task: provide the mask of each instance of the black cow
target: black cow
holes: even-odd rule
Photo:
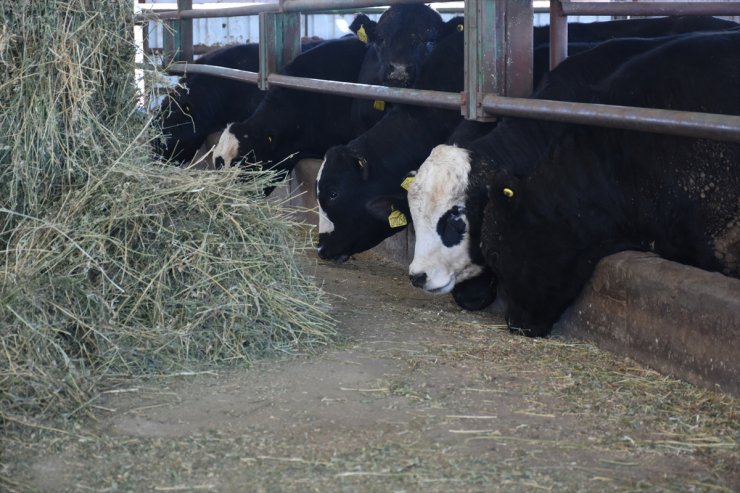
[[[673,16],[666,17],[620,20],[590,23],[568,23],[568,37],[571,42],[606,40],[617,38],[636,37],[659,37],[701,31],[715,31],[736,28],[738,23],[709,16]],[[549,29],[534,30],[534,46],[549,42]]]
[[[571,125],[532,173],[522,179],[505,167],[497,171],[489,183],[491,196],[484,217],[482,239],[486,261],[495,271],[507,303],[507,323],[531,336],[545,336],[567,306],[575,299],[602,257],[627,249],[657,252],[665,258],[740,278],[740,144],[604,128]],[[592,99],[601,103],[740,115],[740,32],[688,36],[631,59],[595,89]]]
[[[191,160],[208,135],[221,130],[230,122],[243,120],[253,112],[263,97],[263,93],[254,85],[233,80],[200,74],[189,74],[179,80],[178,86],[170,90],[163,100],[152,122],[162,130],[163,138],[154,142],[156,153],[165,159],[186,162]],[[257,71],[259,62],[258,44],[252,43],[217,49],[202,56],[194,63],[212,65],[250,71]]]
[[[299,158],[321,156],[331,144],[349,141],[355,134],[350,121],[352,98],[304,91],[273,86],[250,117],[245,121],[228,125],[214,151],[214,161],[219,168],[226,164],[234,165],[250,153],[249,163],[262,163],[265,167],[284,172],[288,172]],[[368,46],[353,36],[328,41],[298,56],[283,69],[285,75],[349,82],[356,82]]]
[[[408,202],[416,233],[414,257],[409,269],[412,283],[430,293],[448,293],[460,282],[469,281],[479,275],[489,276],[480,246],[480,239],[483,211],[488,199],[487,189],[490,173],[498,167],[507,167],[519,176],[528,175],[552,143],[558,141],[567,126],[561,123],[504,117],[490,133],[463,147],[452,145],[438,145],[421,166],[409,189]],[[546,75],[532,97],[541,99],[591,102],[591,86],[608,76],[629,59],[677,38],[677,37],[651,39],[633,38],[608,41],[568,58],[554,70]],[[480,300],[494,299],[495,293],[476,296]]]
[[[163,100],[154,117],[153,124],[162,130],[163,137],[154,142],[154,151],[162,158],[183,163],[191,161],[197,151],[210,134],[221,131],[231,122],[244,120],[250,116],[262,100],[265,93],[252,84],[229,79],[201,74],[190,74],[180,78],[176,87],[170,90]],[[195,64],[204,64],[255,72],[259,70],[259,60],[258,43],[249,43],[216,49],[205,54],[196,60]],[[319,38],[304,38],[300,47],[304,51],[312,48],[324,41]]]
[[[384,113],[372,108],[373,102],[361,101],[343,97],[277,88],[271,91],[253,117],[239,124],[234,124],[225,132],[214,154],[216,166],[241,162],[249,154],[248,162],[260,162],[266,167],[288,172],[300,157],[322,157],[330,146],[345,143],[374,124]],[[297,59],[286,67],[285,74],[290,75],[351,82],[382,84],[387,80],[394,80],[402,70],[410,78],[414,76],[415,66],[426,56],[426,52],[444,29],[444,24],[438,14],[429,7],[421,5],[396,5],[387,10],[376,23],[359,14],[351,26],[368,51],[363,53],[364,59],[348,61],[343,53],[329,53],[326,46],[321,46],[321,55],[314,53],[310,65]],[[398,70],[385,72],[385,66],[393,66]],[[284,159],[297,153],[293,159]]]

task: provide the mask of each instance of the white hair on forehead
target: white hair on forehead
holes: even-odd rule
[[[468,183],[468,177],[471,170],[469,156],[469,152],[465,149],[448,145],[439,145],[433,149],[430,155],[420,167],[409,189],[408,199],[414,222],[417,225],[417,214],[419,221],[437,221],[436,213],[441,210],[445,211],[454,205],[464,200],[465,193]]]
[[[318,201],[319,195],[319,189],[321,177],[323,171],[326,163],[326,157],[321,165],[317,174],[316,181],[316,195],[318,207],[319,223],[319,234],[326,233],[326,234],[330,233],[334,231],[335,227],[333,223],[328,217]]]
[[[213,155],[214,162],[218,157],[222,158],[226,167],[230,166],[232,161],[237,155],[239,147],[239,142],[235,135],[231,131],[232,122],[226,126],[218,142],[214,148]]]

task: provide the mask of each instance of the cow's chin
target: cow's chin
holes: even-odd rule
[[[440,295],[450,293],[454,288],[456,283],[454,279],[450,279],[445,285],[438,287],[434,288],[428,287],[430,286],[425,286],[424,290],[428,293],[436,295]]]

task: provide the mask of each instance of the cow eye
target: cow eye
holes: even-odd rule
[[[192,110],[192,109],[189,103],[185,103],[182,107],[184,113],[186,114],[190,114]]]
[[[332,190],[327,194],[329,200],[334,200],[338,197],[338,193],[336,191]]]

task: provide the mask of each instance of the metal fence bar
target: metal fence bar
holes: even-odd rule
[[[630,15],[639,16],[697,15],[736,16],[740,16],[740,2],[659,2],[639,3],[622,1],[624,2],[562,2],[562,10],[566,16],[575,15],[601,15],[624,16]]]
[[[648,131],[690,137],[694,137],[736,142],[740,142],[740,116],[584,103],[579,103],[498,96],[489,94],[482,101],[483,109],[495,115],[542,119],[569,123],[586,124],[634,130]],[[453,110],[461,108],[462,94],[426,90],[406,89],[270,74],[267,82],[272,86],[366,99],[378,99],[390,102],[431,106]],[[258,80],[258,73],[198,64],[174,64],[169,71],[175,73],[195,73],[215,75],[256,84]]]
[[[521,98],[510,98],[493,95],[487,95],[482,103],[485,110],[498,115],[542,119],[570,123],[585,124],[632,130],[655,132],[675,135],[736,142],[740,142],[740,116],[622,106],[599,104],[567,102]]]
[[[254,15],[264,12],[282,13],[308,11],[321,12],[340,10],[352,10],[360,8],[404,4],[412,4],[425,3],[425,0],[282,0],[282,2],[236,7],[213,9],[206,9],[175,11],[147,14],[149,19],[156,17],[163,20],[180,19],[227,17]],[[439,2],[451,2],[456,0],[435,0]]]
[[[178,75],[198,74],[211,75],[224,78],[258,84],[259,80],[259,73],[239,70],[230,68],[201,64],[197,64],[178,63],[172,65],[167,68],[167,72]]]
[[[563,12],[561,0],[550,0],[550,30],[549,34],[550,44],[550,49],[549,66],[551,71],[553,69],[567,57],[568,49],[568,17]]]

